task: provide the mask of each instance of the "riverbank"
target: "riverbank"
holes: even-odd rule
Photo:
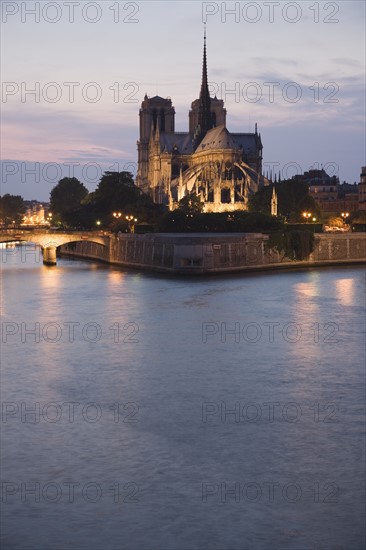
[[[257,233],[230,234],[226,233],[218,234],[146,234],[142,235],[126,234],[110,237],[108,246],[86,241],[67,244],[60,247],[61,255],[78,258],[91,259],[135,269],[180,274],[201,274],[305,267],[344,264],[354,264],[366,262],[366,241],[364,233],[328,234],[315,234],[315,246],[313,252],[306,261],[292,261],[267,246],[268,236]]]

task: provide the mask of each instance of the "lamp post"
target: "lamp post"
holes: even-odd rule
[[[111,227],[111,229],[115,228],[114,229],[116,232],[118,228],[118,222],[120,219],[122,215],[122,213],[118,211],[116,211],[112,214],[115,220],[114,224]]]
[[[305,212],[304,211],[303,216],[308,224],[309,220],[312,215],[310,212]]]
[[[349,225],[347,223],[347,218],[348,218],[350,214],[347,212],[343,212],[342,211],[341,216],[343,220],[343,224],[345,225]],[[343,230],[348,231],[349,227],[348,226],[348,230],[347,228],[343,228]]]
[[[134,216],[130,215],[129,214],[126,218],[127,222],[128,222],[129,228],[130,233],[134,232],[133,231],[134,224],[138,221],[136,217],[135,219]]]

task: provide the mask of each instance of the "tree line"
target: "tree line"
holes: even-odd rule
[[[311,211],[319,221],[321,213],[316,202],[309,194],[308,187],[304,182],[293,179],[287,180],[263,187],[249,197],[249,212],[238,211],[229,213],[211,214],[202,213],[203,205],[194,193],[189,194],[180,201],[176,210],[169,212],[167,206],[155,204],[150,196],[144,193],[135,185],[132,172],[113,172],[107,171],[102,176],[94,192],[89,192],[83,183],[74,177],[64,177],[50,192],[50,211],[52,215],[52,224],[61,228],[95,229],[99,227],[117,231],[129,231],[130,225],[127,216],[137,219],[139,223],[152,224],[157,231],[241,231],[247,231],[252,226],[254,230],[269,230],[285,221],[294,222],[303,222],[302,211]],[[22,196],[6,194],[0,198],[0,220],[5,225],[21,223],[26,208]],[[278,214],[276,222],[270,215],[270,206],[273,186],[278,196]]]
[[[24,200],[20,195],[14,195],[6,194],[0,197],[0,219],[1,223],[7,226],[12,224],[19,225],[22,221],[26,208]]]
[[[111,172],[107,171],[103,175],[95,191],[91,192],[76,178],[63,178],[52,190],[50,196],[50,207],[53,217],[53,223],[66,227],[89,229],[100,227],[121,231],[129,231],[129,225],[126,216],[136,218],[139,222],[154,223],[161,213],[161,206],[155,204],[149,196],[143,193],[134,183],[133,175],[129,172]]]

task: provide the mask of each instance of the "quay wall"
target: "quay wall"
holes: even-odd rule
[[[306,261],[292,261],[266,246],[268,236],[254,233],[198,234],[123,234],[119,236],[110,236],[107,246],[88,241],[66,244],[61,247],[61,254],[65,256],[90,259],[137,269],[182,274],[197,274],[289,268],[326,265],[349,264],[366,262],[366,233],[322,234],[315,234],[315,250]]]

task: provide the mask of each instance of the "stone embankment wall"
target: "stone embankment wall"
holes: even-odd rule
[[[292,261],[282,256],[277,252],[266,247],[267,235],[248,233],[246,234],[153,234],[137,235],[129,234],[110,237],[108,247],[86,241],[61,246],[61,254],[73,257],[93,259],[133,268],[175,273],[213,273],[323,265],[366,262],[366,237],[365,233],[325,234],[315,235],[315,249],[307,261]]]

